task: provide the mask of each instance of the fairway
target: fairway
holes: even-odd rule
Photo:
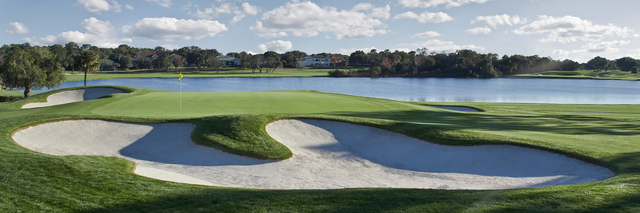
[[[573,212],[577,211],[636,212],[640,207],[640,116],[637,105],[599,105],[405,102],[309,91],[282,91],[205,93],[183,92],[183,110],[179,109],[180,92],[113,86],[125,92],[102,98],[34,109],[19,109],[25,104],[44,101],[54,91],[36,95],[20,101],[0,104],[0,159],[3,171],[0,175],[0,211],[21,212],[160,212],[229,211],[233,212],[304,211],[395,211],[402,212],[477,211],[484,212],[507,211]],[[50,124],[65,120],[101,120],[131,125],[139,124],[158,125],[177,123],[187,127],[166,126],[155,132],[190,137],[186,142],[217,149],[226,155],[263,162],[284,162],[295,157],[299,149],[275,140],[266,130],[268,124],[287,119],[329,120],[386,130],[447,147],[481,145],[508,145],[556,154],[608,168],[615,173],[615,177],[590,183],[503,190],[450,190],[383,188],[367,188],[319,190],[287,190],[230,188],[169,182],[145,177],[133,173],[136,163],[120,158],[97,156],[54,156],[31,151],[17,144],[11,137],[18,131],[26,127],[44,123]],[[411,156],[428,157],[426,149],[410,149],[411,155],[381,145],[375,152],[388,152],[387,158],[377,158],[363,153],[372,146],[363,143],[359,148],[336,152],[340,156],[360,156],[372,162],[380,162],[392,168],[401,168],[394,160]],[[73,143],[85,144],[96,143],[97,139],[114,140],[124,135],[124,128],[100,129],[105,136],[91,136],[95,131],[81,132],[90,125],[81,124],[59,137],[75,134],[93,138],[79,140]],[[125,146],[122,150],[148,150],[165,137],[160,136],[132,144],[145,142],[146,146]],[[473,155],[463,154],[445,159],[436,157],[428,162],[440,162],[443,170],[455,169],[446,162]],[[442,105],[475,108],[482,112],[462,112],[425,106]],[[339,128],[333,126],[323,126],[337,137],[351,137],[355,131],[338,132],[352,127]],[[318,145],[310,149],[329,151],[335,145]],[[169,149],[156,157],[168,157],[176,149]],[[142,170],[152,173],[159,171],[144,166],[140,164]],[[510,162],[515,158],[503,158],[497,162]],[[285,135],[296,132],[285,129],[280,132]],[[112,153],[129,155],[116,149]],[[354,164],[370,165],[355,160]],[[509,150],[498,154],[515,153]],[[186,129],[179,134],[171,132]]]

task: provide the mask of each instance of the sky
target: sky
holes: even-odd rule
[[[0,40],[2,44],[23,43],[27,42],[33,45],[65,44],[69,42],[114,48],[122,44],[138,47],[153,47],[162,46],[168,49],[175,49],[186,46],[197,46],[207,49],[216,49],[222,53],[247,51],[253,53],[272,51],[282,52],[298,50],[311,54],[323,52],[349,54],[357,50],[368,52],[372,49],[410,51],[423,47],[436,52],[450,52],[461,49],[470,49],[482,53],[534,55],[585,62],[597,56],[613,59],[629,56],[640,59],[640,11],[640,1],[634,0],[377,0],[370,1],[348,0],[268,0],[54,0],[0,0]]]

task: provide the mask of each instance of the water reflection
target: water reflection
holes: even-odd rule
[[[420,78],[184,78],[182,82],[182,91],[205,92],[259,91],[270,90],[299,90],[303,89],[345,94],[408,101],[459,102],[495,102],[530,103],[587,104],[640,104],[640,82],[636,81],[558,79],[464,79]],[[121,85],[163,90],[179,90],[179,82],[175,79],[112,79],[108,80],[89,80],[88,85]],[[62,83],[62,88],[82,86],[82,81]],[[47,90],[42,90],[34,92],[42,92]]]

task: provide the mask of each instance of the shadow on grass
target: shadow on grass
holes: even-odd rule
[[[131,200],[126,204],[108,206],[82,211],[87,213],[100,212],[462,212],[466,211],[473,212],[477,211],[484,212],[602,212],[623,211],[632,212],[640,207],[640,198],[637,191],[627,193],[619,191],[615,192],[606,191],[607,185],[592,187],[583,186],[555,187],[536,189],[495,190],[479,191],[450,190],[388,189],[353,189],[331,190],[273,190],[215,189],[181,190],[182,192],[172,196],[160,196],[144,201]]]
[[[565,115],[553,114],[531,115],[501,115],[482,113],[483,114],[426,111],[415,110],[415,111],[376,112],[366,113],[342,112],[332,113],[333,115],[355,117],[385,119],[415,123],[422,123],[428,126],[457,130],[474,130],[497,131],[523,131],[544,132],[562,134],[585,135],[597,134],[606,135],[631,136],[640,134],[640,125],[627,122],[613,118],[584,115]]]
[[[154,201],[126,204],[94,209],[82,212],[222,212],[316,212],[397,212],[418,211],[459,212],[478,199],[478,192],[462,191],[445,191],[401,189],[355,189],[333,190],[293,190],[289,191],[279,190],[262,191],[256,190],[230,189],[191,190],[188,194],[183,194],[167,197],[158,197]]]

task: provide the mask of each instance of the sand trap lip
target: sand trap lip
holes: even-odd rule
[[[448,106],[430,105],[425,105],[427,106],[442,109],[457,111],[468,112],[482,112],[482,111],[471,107],[455,106]]]
[[[116,93],[123,93],[123,91],[118,89],[102,87],[97,88],[87,88],[83,89],[71,90],[64,91],[49,95],[47,98],[47,102],[41,103],[43,102],[30,103],[23,105],[22,109],[36,108],[52,106],[64,104],[89,100],[96,99],[108,95]]]
[[[96,120],[74,120],[41,124],[18,131],[12,137],[17,143],[30,150],[53,155],[95,155],[120,157],[134,161],[137,165],[136,174],[163,180],[195,184],[236,187],[275,189],[321,189],[377,187],[459,189],[498,189],[573,184],[603,180],[615,176],[609,169],[557,154],[522,147],[489,145],[485,146],[461,147],[441,146],[375,128],[339,122],[312,120],[280,120],[266,126],[267,133],[291,149],[294,154],[292,158],[280,161],[260,160],[228,154],[212,148],[197,145],[190,140],[190,135],[195,126],[191,124],[178,123],[158,124],[137,124]]]

